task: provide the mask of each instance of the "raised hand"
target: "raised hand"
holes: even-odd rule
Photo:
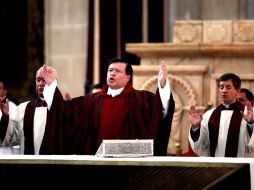
[[[192,105],[191,107],[190,105],[189,114],[189,119],[191,124],[193,128],[195,128],[199,127],[203,117],[202,118],[202,114],[197,112],[196,107]]]
[[[67,101],[72,99],[69,93],[67,91],[64,96],[64,100]]]
[[[7,98],[5,102],[4,103],[1,97],[0,98],[0,108],[2,113],[4,117],[8,117],[9,111],[9,101]]]
[[[158,78],[160,83],[161,88],[165,88],[164,87],[166,84],[167,75],[168,73],[166,65],[164,61],[162,61],[161,64],[160,69],[158,74]]]
[[[252,124],[254,122],[253,117],[253,110],[252,106],[250,102],[247,102],[246,107],[247,105],[247,111],[245,115],[244,112],[241,111],[242,116],[245,121],[250,124]]]
[[[46,84],[50,85],[53,81],[57,79],[57,73],[55,69],[49,66],[47,66],[44,64],[38,71],[39,75],[41,75],[44,79],[46,83]]]

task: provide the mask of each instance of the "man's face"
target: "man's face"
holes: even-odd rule
[[[0,82],[0,97],[2,97],[6,95],[6,90],[5,90],[3,82]]]
[[[107,83],[110,88],[114,89],[118,89],[126,86],[126,85],[130,79],[130,75],[126,75],[125,68],[126,68],[126,64],[125,63],[117,62],[115,63],[113,63],[109,66],[107,74]]]
[[[226,81],[220,81],[219,86],[219,91],[222,102],[226,104],[230,104],[235,102],[237,94],[238,94],[239,90],[239,88],[237,91],[233,85],[232,80],[228,80]]]
[[[41,72],[37,72],[36,79],[36,91],[39,96],[43,96],[43,92],[45,85],[46,84],[44,79],[40,73]]]

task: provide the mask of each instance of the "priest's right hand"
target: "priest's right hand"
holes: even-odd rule
[[[44,64],[39,70],[39,71],[42,75],[47,85],[49,85],[55,80],[57,80],[57,73],[55,69],[49,66],[47,66]]]
[[[202,120],[203,119],[202,114],[197,112],[196,107],[192,105],[191,107],[190,105],[189,114],[189,119],[192,126],[192,128],[197,128],[199,127]]]

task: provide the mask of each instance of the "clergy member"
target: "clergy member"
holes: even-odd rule
[[[250,137],[253,133],[248,130],[247,124],[253,127],[253,110],[251,104],[247,104],[245,111],[244,109],[244,105],[235,99],[240,90],[241,85],[241,81],[239,77],[232,73],[225,73],[218,79],[218,83],[219,93],[222,103],[217,107],[207,111],[203,114],[197,112],[195,106],[191,106],[189,112],[189,118],[191,125],[189,136],[189,140],[193,150],[200,156],[221,157],[244,157],[249,145],[248,146]]]
[[[7,126],[9,133],[9,138],[5,138],[4,142],[5,146],[18,145],[20,146],[20,154],[36,154],[34,155],[43,154],[65,154],[64,144],[67,140],[63,140],[65,136],[63,130],[58,126],[62,126],[61,121],[57,120],[56,116],[49,113],[46,102],[44,99],[43,94],[44,88],[46,83],[43,77],[39,71],[42,70],[42,66],[36,73],[36,88],[37,96],[28,101],[22,103],[17,107],[15,117],[13,118],[9,118],[8,111],[8,104],[1,104],[5,110],[5,117],[8,122],[8,126]],[[56,79],[56,72],[52,67],[52,71],[55,79]]]
[[[57,80],[55,80],[50,67],[44,66],[42,72],[47,84],[44,91],[44,96],[52,112],[54,110],[62,114],[57,117],[61,117],[66,128],[71,129],[69,136],[70,149],[72,154],[94,155],[99,147],[103,139],[154,139],[154,149],[155,155],[167,155],[167,149],[171,127],[175,104],[171,91],[169,81],[167,78],[167,70],[166,65],[162,62],[158,76],[158,88],[155,94],[151,92],[143,90],[135,90],[130,82],[132,77],[133,71],[130,63],[123,59],[114,58],[110,61],[108,67],[106,84],[101,91],[94,93],[90,93],[83,97],[74,98],[69,101],[65,102],[60,92],[57,87]]]

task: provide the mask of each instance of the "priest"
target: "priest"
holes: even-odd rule
[[[57,117],[58,113],[54,112],[50,113],[46,101],[44,100],[43,93],[45,85],[45,81],[40,71],[42,67],[36,72],[36,79],[35,77],[36,87],[36,96],[31,98],[30,100],[22,103],[17,106],[16,110],[12,113],[12,117],[9,116],[9,103],[8,98],[5,104],[0,98],[1,109],[3,112],[3,116],[0,123],[0,135],[4,137],[3,142],[3,146],[8,147],[15,147],[15,151],[12,153],[19,154],[26,154],[37,155],[42,154],[46,155],[55,154],[69,154],[65,150],[67,145],[65,145],[67,136],[67,132],[62,127],[62,121]],[[57,78],[56,72],[52,67],[51,71],[55,79]]]
[[[253,108],[249,102],[246,107],[236,99],[238,93],[239,93],[241,85],[241,81],[239,77],[233,73],[225,73],[218,79],[218,83],[219,93],[222,103],[218,106],[209,110],[203,114],[202,113],[198,113],[195,106],[191,106],[189,112],[189,117],[191,125],[189,136],[189,140],[192,147],[196,154],[200,156],[221,157],[245,157],[249,150],[249,146],[254,146],[250,144],[250,140],[251,134],[253,137],[253,127],[254,123],[253,114]]]
[[[50,67],[44,66],[41,72],[47,84],[44,90],[44,96],[50,108],[51,112],[55,111],[62,114],[56,116],[61,118],[64,125],[63,127],[68,130],[68,134],[69,150],[71,154],[94,155],[99,147],[103,139],[154,139],[154,151],[155,155],[167,155],[167,148],[171,129],[171,125],[175,106],[175,103],[171,92],[169,80],[167,78],[167,71],[166,64],[162,62],[158,76],[158,88],[155,94],[151,92],[143,90],[138,90],[134,89],[131,83],[133,71],[130,63],[123,59],[115,58],[109,61],[106,84],[101,91],[72,99],[68,101],[64,100],[57,86],[57,82]]]

